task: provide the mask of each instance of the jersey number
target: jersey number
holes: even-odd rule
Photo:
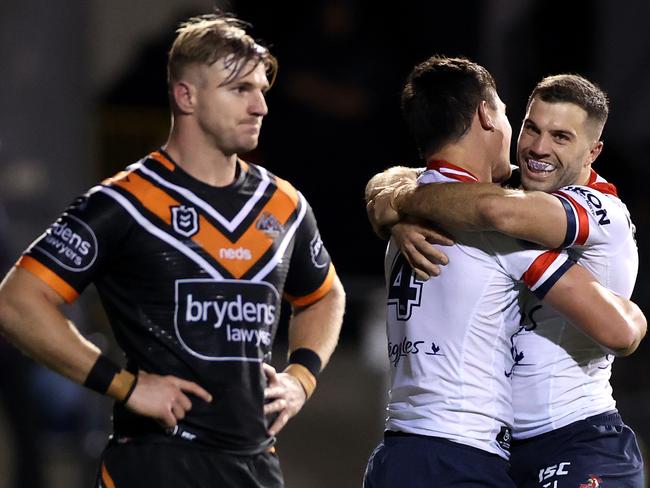
[[[422,282],[416,279],[412,269],[404,256],[400,253],[394,262],[390,276],[388,294],[388,305],[395,305],[396,309],[396,315],[398,320],[406,321],[410,318],[413,307],[420,306],[421,296]]]

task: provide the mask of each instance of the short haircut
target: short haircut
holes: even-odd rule
[[[260,63],[264,64],[271,84],[273,84],[277,70],[277,61],[267,48],[256,42],[246,31],[250,25],[229,14],[216,11],[215,13],[193,17],[182,23],[177,30],[177,34],[169,53],[167,69],[167,80],[170,87],[176,82],[181,79],[187,66],[197,64],[209,66],[221,59],[225,59],[227,68],[232,67],[232,71],[222,84],[226,84],[246,74],[242,72],[249,62],[253,62],[253,69]]]
[[[546,77],[539,82],[533,90],[528,100],[527,107],[529,107],[533,99],[537,98],[545,102],[552,103],[557,103],[566,102],[575,104],[585,110],[589,119],[598,123],[600,131],[608,119],[609,107],[609,101],[605,92],[596,84],[577,74],[559,74]]]
[[[481,101],[486,100],[492,108],[496,108],[496,85],[492,76],[485,68],[465,58],[453,58],[435,55],[416,66],[412,70],[402,91],[401,103],[403,117],[415,139],[422,156],[435,152],[447,144],[458,141],[468,132],[474,115]]]

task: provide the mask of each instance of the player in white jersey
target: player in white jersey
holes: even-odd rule
[[[433,188],[420,188],[407,184],[386,192],[374,202],[378,226],[387,223],[397,215],[394,211],[428,218],[448,229],[496,230],[550,247],[565,247],[574,260],[595,274],[600,282],[618,295],[630,297],[639,267],[633,227],[627,209],[617,196],[616,188],[594,172],[591,165],[602,150],[601,134],[608,112],[606,96],[597,86],[577,75],[558,75],[541,80],[531,95],[519,139],[518,154],[524,188],[544,191],[552,194],[503,189],[494,185],[437,186]],[[514,417],[512,461],[512,476],[520,487],[557,488],[590,486],[643,487],[643,464],[633,432],[623,424],[616,410],[609,381],[613,356],[632,353],[645,333],[645,328],[618,328],[614,324],[601,330],[591,329],[591,337],[586,336],[568,321],[542,304],[530,294],[522,294],[523,322],[517,333],[513,335],[511,349],[515,366],[512,371]],[[427,264],[410,246],[409,259],[418,263],[423,274],[437,274],[438,269]],[[393,171],[395,178],[409,174],[403,169]]]
[[[607,292],[584,269],[573,265],[565,252],[546,251],[494,233],[458,233],[458,241],[449,251],[450,262],[445,278],[423,282],[417,279],[393,240],[389,245],[385,263],[388,288],[388,353],[391,364],[391,386],[385,439],[371,456],[364,480],[365,487],[403,486],[470,487],[514,487],[506,472],[512,415],[510,381],[506,374],[511,371],[515,362],[510,353],[510,339],[519,331],[520,313],[517,300],[521,280],[536,293],[581,326],[602,329],[612,320],[619,327],[632,327],[644,318],[636,306]],[[499,181],[509,174],[508,155],[511,131],[492,78],[485,69],[464,59],[433,57],[413,69],[403,93],[403,112],[430,167],[419,179],[420,184],[448,181]],[[582,300],[572,300],[571,290],[579,291]],[[480,155],[469,160],[468,154]]]

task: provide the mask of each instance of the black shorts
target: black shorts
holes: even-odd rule
[[[641,454],[633,431],[623,423],[618,412],[609,412],[582,420],[550,432],[525,440],[513,441],[511,449],[511,476],[520,488],[643,488],[643,463]]]
[[[232,488],[282,488],[284,484],[278,457],[272,452],[250,455],[237,455],[175,443],[159,443],[134,440],[123,444],[111,439],[103,454],[95,488]]]
[[[514,484],[508,475],[508,462],[498,456],[473,447],[450,441],[443,438],[387,432],[383,441],[373,452],[368,462],[363,482],[363,488],[515,488]]]

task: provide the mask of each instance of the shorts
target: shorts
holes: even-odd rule
[[[575,422],[564,427],[529,439],[513,441],[511,451],[511,476],[519,488],[644,488],[643,460],[633,431],[623,423],[619,414],[613,411]]]
[[[441,438],[394,432],[385,432],[384,441],[374,450],[369,459],[363,481],[364,488],[510,488],[516,487],[508,475],[508,462],[497,455],[469,446]]]
[[[271,452],[249,455],[237,455],[175,443],[165,443],[147,442],[139,439],[120,444],[113,438],[103,453],[95,488],[102,488],[226,488],[283,488],[284,484],[277,455]]]

